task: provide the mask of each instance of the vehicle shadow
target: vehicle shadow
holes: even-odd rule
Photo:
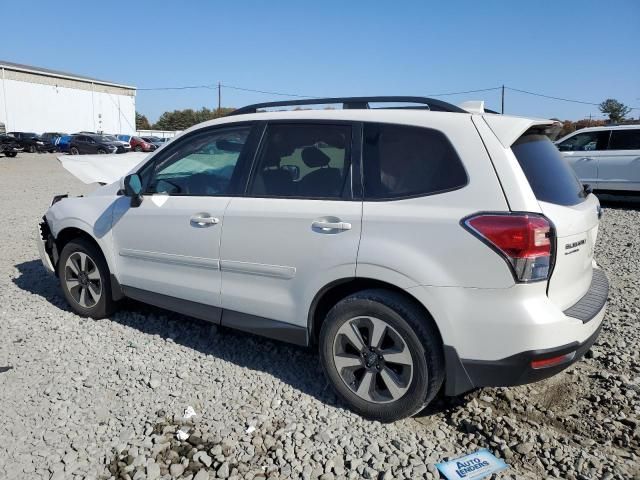
[[[623,210],[635,210],[640,211],[640,192],[638,195],[605,193],[601,192],[595,192],[598,198],[602,207],[607,208]]]
[[[261,371],[273,376],[303,393],[309,395],[326,404],[342,408],[346,408],[334,393],[324,376],[321,370],[316,352],[309,348],[300,347],[221,327],[212,329],[211,323],[182,315],[127,299],[123,301],[120,310],[110,317],[99,321],[109,321],[133,328],[150,335],[157,335],[164,339],[169,339],[183,346],[251,370]],[[20,275],[12,281],[17,287],[32,294],[39,295],[56,307],[66,311],[70,311],[55,277],[48,275],[39,260],[32,260],[15,265]]]

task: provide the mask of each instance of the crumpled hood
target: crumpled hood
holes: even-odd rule
[[[117,181],[145,161],[150,153],[146,153],[130,152],[132,153],[118,154],[73,155],[62,155],[57,157],[65,169],[77,178],[86,184],[95,183],[109,184]]]

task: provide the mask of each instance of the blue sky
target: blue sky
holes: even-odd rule
[[[214,1],[92,2],[60,1],[55,8],[47,1],[24,0],[2,4],[3,17],[22,21],[3,22],[0,59],[68,71],[144,88],[222,83],[257,90],[317,96],[370,95],[425,95],[493,87],[503,85],[554,96],[597,102],[612,97],[632,106],[640,106],[640,0],[535,2],[489,1],[315,1]],[[217,106],[216,90],[138,91],[137,109],[154,121],[164,110]],[[576,119],[588,116],[602,117],[595,106],[567,103],[507,91],[505,113]],[[283,97],[223,89],[223,106],[239,106]],[[456,103],[471,99],[485,99],[491,108],[499,109],[499,90],[441,98]],[[640,117],[640,110],[633,110],[632,116]]]

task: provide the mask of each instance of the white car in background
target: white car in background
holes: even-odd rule
[[[553,121],[489,114],[482,108],[466,110],[441,101],[416,97],[359,97],[287,101],[246,106],[223,118],[198,124],[149,156],[128,155],[112,163],[99,156],[63,157],[64,167],[85,181],[110,183],[81,198],[55,197],[40,225],[39,248],[43,264],[60,279],[62,291],[73,312],[95,318],[111,315],[120,299],[127,297],[233,328],[318,349],[326,377],[347,405],[365,417],[389,422],[418,412],[438,394],[456,395],[478,387],[518,385],[553,376],[583,356],[599,335],[606,307],[609,281],[593,259],[600,212],[598,199],[584,190],[547,135],[555,126]],[[343,110],[260,111],[267,108],[342,103]],[[373,104],[412,103],[420,108],[371,108]]]
[[[621,191],[636,192],[640,191],[640,125],[622,125],[585,128],[572,133],[554,142],[564,157],[574,169],[581,182],[594,190],[605,191]]]

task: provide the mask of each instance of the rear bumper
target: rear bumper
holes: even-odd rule
[[[521,327],[520,335],[514,330],[510,335],[512,344],[520,343],[526,346],[527,338],[549,339],[547,344],[553,345],[553,340],[557,341],[561,345],[545,348],[544,342],[537,342],[542,347],[526,348],[504,357],[493,360],[466,358],[452,345],[444,345],[446,372],[445,395],[457,395],[479,387],[500,387],[521,385],[545,379],[557,374],[582,358],[595,342],[601,330],[606,308],[609,286],[606,276],[602,270],[595,269],[589,291],[573,306],[548,318],[537,316],[543,313],[551,315],[551,311],[539,312],[535,315],[535,310],[529,310],[529,315],[534,315],[527,320],[525,314],[521,319],[526,322]],[[487,342],[486,348],[490,350],[492,346]],[[496,349],[503,345],[495,344]],[[551,319],[549,324],[544,322]],[[503,342],[508,339],[503,337]]]
[[[554,376],[582,358],[595,342],[600,333],[602,326],[602,322],[593,334],[585,341],[581,343],[576,342],[556,348],[523,352],[500,360],[492,361],[471,360],[459,358],[454,348],[449,346],[444,346],[446,369],[446,378],[445,394],[451,396],[457,395],[479,387],[501,387],[522,385],[539,381]],[[556,365],[544,368],[532,368],[532,362],[555,358],[567,355],[567,360]]]

